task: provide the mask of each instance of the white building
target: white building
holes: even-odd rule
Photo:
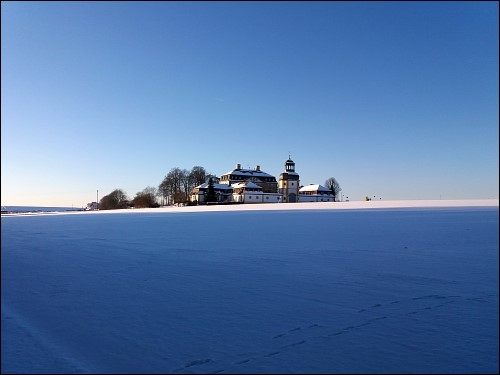
[[[98,203],[96,202],[90,202],[92,203],[88,203],[86,209],[85,207],[85,211],[97,210],[98,208]]]
[[[246,181],[238,183],[232,185],[233,191],[233,202],[242,203],[279,203],[282,198],[281,194],[277,193],[268,193],[264,192],[262,187],[250,181]]]
[[[299,197],[298,202],[334,202],[334,197],[332,191],[325,187],[321,185],[317,184],[310,184],[299,189]]]
[[[222,184],[214,183],[214,190],[217,197],[217,202],[231,202],[232,198],[233,188],[226,184]],[[199,205],[200,204],[205,202],[204,196],[208,188],[208,182],[206,182],[198,186],[193,189],[191,196],[191,202],[197,201]]]
[[[255,169],[245,169],[241,168],[241,164],[236,164],[236,168],[222,175],[218,183],[214,183],[214,189],[217,196],[217,202],[222,203],[284,203],[307,202],[333,202],[334,198],[332,192],[325,187],[318,184],[313,184],[300,188],[300,176],[295,170],[295,163],[289,157],[285,164],[285,170],[279,175],[279,182],[277,182],[275,177],[261,170],[258,164]],[[191,201],[200,204],[205,203],[204,196],[208,188],[208,182],[194,188],[191,195]]]

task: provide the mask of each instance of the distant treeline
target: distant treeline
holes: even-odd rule
[[[133,199],[129,199],[127,195],[123,190],[118,188],[109,194],[101,198],[99,202],[99,209],[102,210],[127,208],[131,207],[140,208],[159,207],[161,202],[162,205],[183,204],[190,204],[189,200],[189,196],[193,188],[202,184],[212,178],[217,181],[217,177],[211,174],[207,173],[203,166],[194,166],[191,170],[183,169],[176,167],[171,169],[161,182],[157,188],[149,186],[137,193]]]

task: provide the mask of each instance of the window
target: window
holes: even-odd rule
[[[269,198],[270,197],[266,197],[267,201]]]

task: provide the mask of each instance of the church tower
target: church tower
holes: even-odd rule
[[[291,160],[289,154],[289,159],[285,163],[285,171],[279,175],[279,179],[278,188],[278,192],[282,194],[283,198],[283,202],[289,203],[293,203],[298,202],[298,195],[299,187],[300,183],[299,176],[295,171],[295,163]]]

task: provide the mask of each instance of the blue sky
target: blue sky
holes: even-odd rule
[[[26,205],[83,206],[95,199],[97,188],[101,196],[121,187],[130,197],[147,186],[158,186],[170,168],[200,165],[219,176],[239,163],[248,168],[259,164],[263,170],[278,177],[290,151],[302,184],[323,183],[327,177],[335,177],[350,200],[362,200],[366,195],[384,199],[441,199],[498,198],[499,182],[499,41],[498,2],[305,2],[1,2],[1,205]]]

